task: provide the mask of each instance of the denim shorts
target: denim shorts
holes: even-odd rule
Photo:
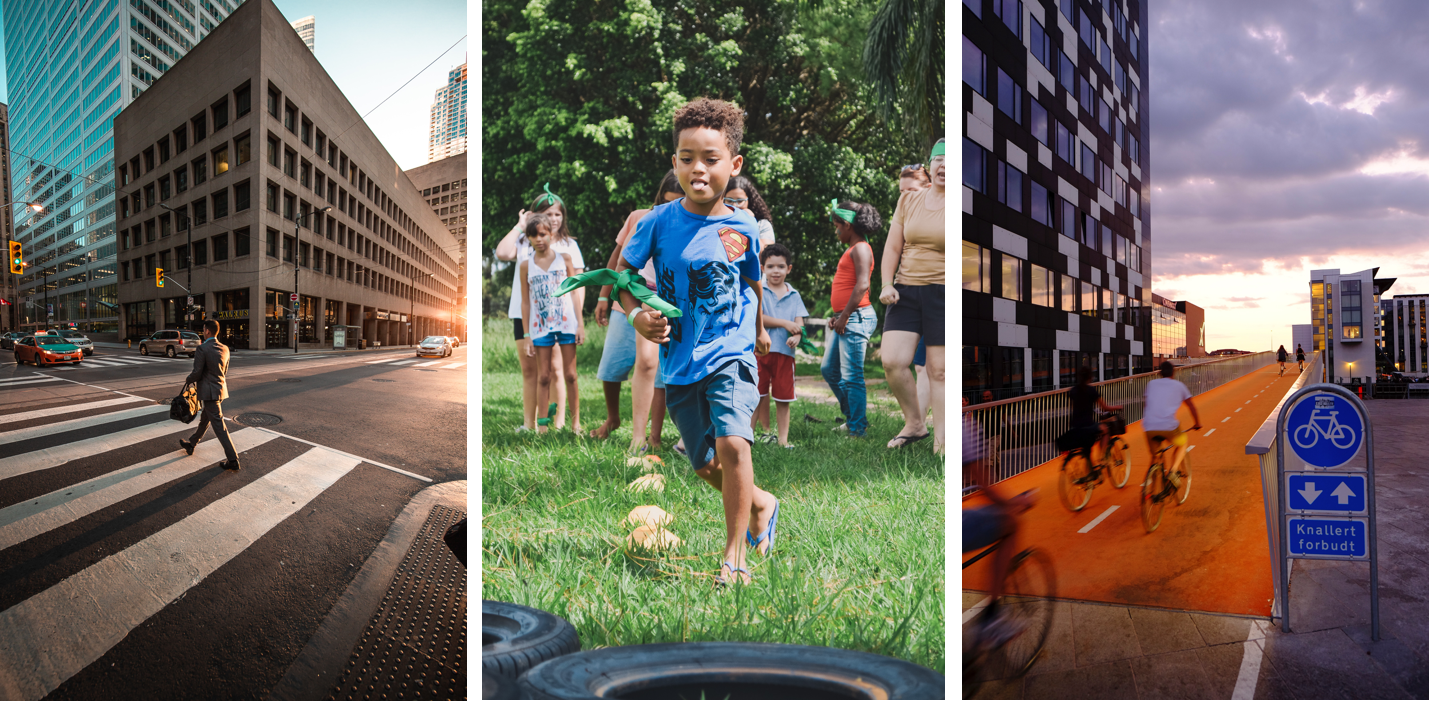
[[[551,332],[532,339],[533,345],[539,347],[551,347],[555,345],[572,345],[576,343],[576,336],[573,334],[557,332]]]
[[[636,362],[636,348],[638,332],[628,323],[627,315],[613,308],[610,312],[609,323],[600,362],[597,371],[597,379],[603,382],[621,383],[629,380]],[[658,367],[654,380],[654,389],[665,389]]]
[[[759,402],[759,396],[753,370],[739,360],[733,360],[695,383],[683,385],[666,385],[666,406],[668,415],[680,433],[693,469],[702,469],[714,459],[716,454],[715,443],[717,438],[735,436],[743,438],[752,444],[754,436],[751,422],[753,413]]]

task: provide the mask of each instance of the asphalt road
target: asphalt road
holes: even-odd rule
[[[176,395],[193,361],[141,358],[136,351],[99,350],[75,369],[15,366],[5,351],[0,369],[0,699],[74,698],[81,699],[138,698],[262,698],[282,676],[412,496],[430,484],[466,479],[467,347],[447,359],[416,360],[409,349],[347,355],[233,355],[224,410],[244,468],[234,473],[217,468],[222,452],[210,431],[191,458],[176,444],[197,426],[171,421],[161,401]],[[262,413],[279,420],[259,429],[232,419]]]

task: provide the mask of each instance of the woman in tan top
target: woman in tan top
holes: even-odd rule
[[[935,452],[942,454],[946,440],[944,433],[945,345],[945,140],[940,139],[933,148],[928,169],[932,182],[932,187],[902,193],[893,217],[880,268],[883,286],[879,298],[888,307],[881,351],[887,381],[904,414],[905,426],[888,444],[888,448],[898,448],[929,437],[930,433],[919,406],[914,376],[910,368],[920,339],[925,342]]]

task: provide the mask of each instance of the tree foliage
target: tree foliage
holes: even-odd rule
[[[482,197],[483,248],[487,256],[546,182],[567,202],[570,224],[590,267],[604,267],[619,227],[630,210],[649,206],[660,179],[671,166],[673,112],[686,101],[702,96],[734,101],[746,111],[745,165],[771,209],[776,236],[796,254],[793,282],[810,302],[825,297],[841,248],[827,219],[827,201],[837,198],[871,203],[889,220],[897,199],[896,175],[901,164],[924,161],[922,140],[905,128],[904,101],[889,98],[881,104],[864,73],[863,51],[878,0],[834,0],[813,5],[795,0],[487,0],[483,12]],[[488,313],[504,308],[510,269],[488,281]],[[872,242],[881,255],[882,234]]]

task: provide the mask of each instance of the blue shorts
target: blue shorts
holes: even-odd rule
[[[993,505],[978,508],[964,509],[962,513],[962,543],[963,553],[989,546],[998,539],[1003,528],[1004,517],[999,507]]]
[[[627,317],[623,312],[612,309],[599,365],[597,371],[597,377],[600,381],[620,383],[629,380],[636,361],[636,347],[638,334],[628,322]],[[665,387],[657,367],[654,387],[661,390]]]
[[[926,366],[926,345],[925,340],[921,335],[913,360],[913,365],[920,367]]]
[[[572,334],[557,332],[551,332],[532,339],[533,345],[539,347],[551,347],[555,345],[572,345],[576,343],[576,336]]]
[[[752,444],[754,436],[751,422],[753,413],[759,402],[759,394],[753,370],[738,360],[733,360],[695,383],[684,385],[666,385],[666,406],[668,415],[679,431],[693,469],[702,469],[714,459],[716,454],[715,444],[716,438],[735,436],[743,438]]]

